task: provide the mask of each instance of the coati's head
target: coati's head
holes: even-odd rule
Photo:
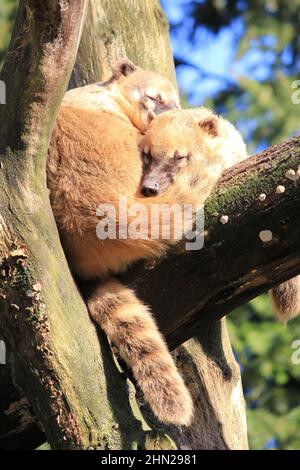
[[[132,122],[141,132],[145,132],[151,122],[155,116],[168,110],[180,108],[179,100],[177,94],[176,89],[168,79],[153,72],[148,71],[136,66],[127,59],[123,59],[117,63],[112,76],[107,83],[115,96],[115,98],[119,103],[122,109],[128,116]]]
[[[141,184],[141,193],[145,196],[155,196],[167,190],[169,186],[175,182],[184,190],[195,189],[205,192],[205,186],[213,180],[217,181],[223,170],[246,157],[246,147],[238,131],[226,120],[217,116],[205,108],[196,108],[196,109],[169,111],[157,117],[151,124],[141,143],[143,166],[143,174]]]

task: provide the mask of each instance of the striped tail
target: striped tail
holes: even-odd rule
[[[193,404],[190,394],[179,373],[168,349],[147,307],[139,301],[134,292],[116,281],[112,280],[103,284],[94,291],[88,300],[88,304],[91,316],[103,329],[112,343],[116,345],[122,357],[131,369],[136,380],[152,410],[160,421],[177,425],[189,425],[191,421],[193,412]]]

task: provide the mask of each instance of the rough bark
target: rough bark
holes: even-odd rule
[[[196,414],[194,426],[188,430],[168,429],[180,447],[199,448],[247,448],[244,407],[239,371],[233,357],[230,345],[228,341],[225,321],[220,321],[204,326],[198,338],[180,347],[176,354],[178,364],[187,379],[196,402]],[[116,0],[111,1],[90,1],[87,13],[87,21],[83,33],[74,69],[70,83],[71,87],[106,78],[110,75],[112,66],[118,58],[125,55],[140,65],[168,76],[174,81],[174,68],[170,51],[167,22],[162,12],[158,1],[146,2],[141,1],[121,3]],[[156,305],[163,301],[161,291],[155,288],[156,270],[154,270],[154,279],[153,288],[156,292]],[[143,269],[136,274],[141,280],[136,283],[144,296],[142,287],[144,275]],[[121,391],[123,385],[109,378],[109,384],[114,390],[117,386]],[[146,269],[148,288],[153,285]],[[169,279],[164,279],[167,289],[172,289]],[[106,359],[107,369],[111,368],[110,359]],[[103,381],[99,384],[99,390],[103,389]],[[145,411],[147,418],[151,421],[152,417]],[[180,344],[170,340],[173,346]],[[105,349],[104,356],[110,354]],[[119,445],[109,442],[109,446]],[[153,427],[160,428],[155,422]],[[101,364],[101,358],[96,360]],[[234,393],[235,400],[231,400]],[[235,409],[237,401],[239,406]],[[90,332],[86,337],[90,338]]]
[[[14,383],[12,379],[11,370],[8,365],[0,365],[0,429],[0,449],[22,449],[35,448],[42,444],[45,440],[45,435],[39,425],[38,420],[30,404],[22,392]]]
[[[125,56],[129,58],[135,63],[146,69],[157,71],[168,77],[175,83],[175,73],[168,32],[169,26],[166,18],[158,0],[150,0],[146,1],[140,0],[135,1],[101,0],[90,0],[87,15],[87,19],[77,56],[75,65],[70,84],[72,88],[96,81],[108,79],[111,75],[112,68],[118,59]]]

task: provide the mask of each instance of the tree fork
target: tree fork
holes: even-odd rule
[[[191,428],[181,430],[169,429],[179,447],[233,449],[248,447],[245,420],[245,413],[239,368],[234,359],[228,338],[225,318],[220,321],[203,328],[197,339],[180,347],[180,354],[174,353],[177,365],[181,369],[195,399],[195,418]],[[140,66],[168,77],[176,85],[175,72],[168,31],[168,23],[158,0],[121,3],[117,0],[103,0],[100,7],[98,2],[92,1],[88,10],[87,18],[70,84],[73,87],[109,78],[114,65],[120,57],[127,57]],[[220,398],[214,404],[208,393],[203,394],[202,390],[210,390],[210,382],[215,384],[215,396]],[[207,352],[211,352],[211,356],[218,355],[219,370],[212,367]],[[222,377],[228,368],[229,363],[232,371],[232,379],[224,383]],[[229,399],[231,390],[236,390],[236,402],[239,401],[239,407]],[[146,416],[156,429],[165,429],[153,421],[153,417],[146,412]],[[219,339],[219,349],[212,346],[216,337]],[[227,419],[223,415],[223,409],[227,410]],[[130,22],[124,22],[124,18],[132,18]],[[211,343],[206,341],[204,330]],[[191,367],[184,367],[185,362]],[[127,274],[123,281],[127,282]],[[222,425],[215,426],[219,421]],[[206,375],[203,371],[210,371]],[[94,55],[89,51],[95,51]],[[201,368],[203,373],[199,375]]]

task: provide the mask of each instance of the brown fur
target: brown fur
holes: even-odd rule
[[[116,66],[112,76],[108,81],[101,83],[96,83],[68,91],[63,100],[63,105],[70,105],[87,110],[101,113],[105,111],[109,112],[117,118],[125,121],[136,128],[141,132],[145,132],[155,115],[166,111],[166,110],[179,108],[180,106],[175,89],[170,81],[153,72],[146,71],[136,66],[129,61],[123,59]]]
[[[122,357],[131,367],[134,375],[143,392],[145,398],[154,412],[165,423],[188,424],[192,414],[193,404],[189,393],[186,388],[184,383],[147,307],[139,301],[133,291],[114,281],[109,281],[94,291],[88,303],[92,318],[100,325],[113,343],[117,346]]]
[[[49,149],[47,176],[51,202],[65,251],[71,270],[83,279],[102,278],[102,284],[87,300],[92,318],[104,329],[110,339],[118,346],[123,357],[131,368],[148,402],[160,420],[180,425],[189,424],[192,416],[192,401],[181,377],[147,307],[138,300],[134,292],[111,279],[112,274],[123,270],[134,261],[159,256],[168,248],[172,240],[130,240],[99,240],[96,235],[96,227],[99,220],[95,212],[100,203],[117,204],[119,195],[126,195],[130,203],[142,202],[150,209],[152,203],[180,204],[204,202],[224,168],[245,157],[245,145],[233,126],[205,109],[185,111],[169,111],[155,118],[145,136],[145,115],[139,106],[145,107],[143,89],[150,90],[146,82],[151,75],[151,91],[159,89],[166,107],[175,102],[171,84],[162,77],[140,70],[135,71],[129,66],[129,75],[117,74],[101,89],[100,104],[96,101],[94,94],[90,102],[90,89],[82,88],[83,100],[79,89],[66,98],[59,112]],[[189,155],[189,159],[179,167],[172,179],[172,185],[167,184],[162,194],[154,198],[143,198],[139,191],[143,170],[139,144],[145,153],[151,152],[151,158],[166,162],[175,155]],[[138,87],[140,100],[134,103],[131,92]],[[206,118],[218,124],[200,126]]]

